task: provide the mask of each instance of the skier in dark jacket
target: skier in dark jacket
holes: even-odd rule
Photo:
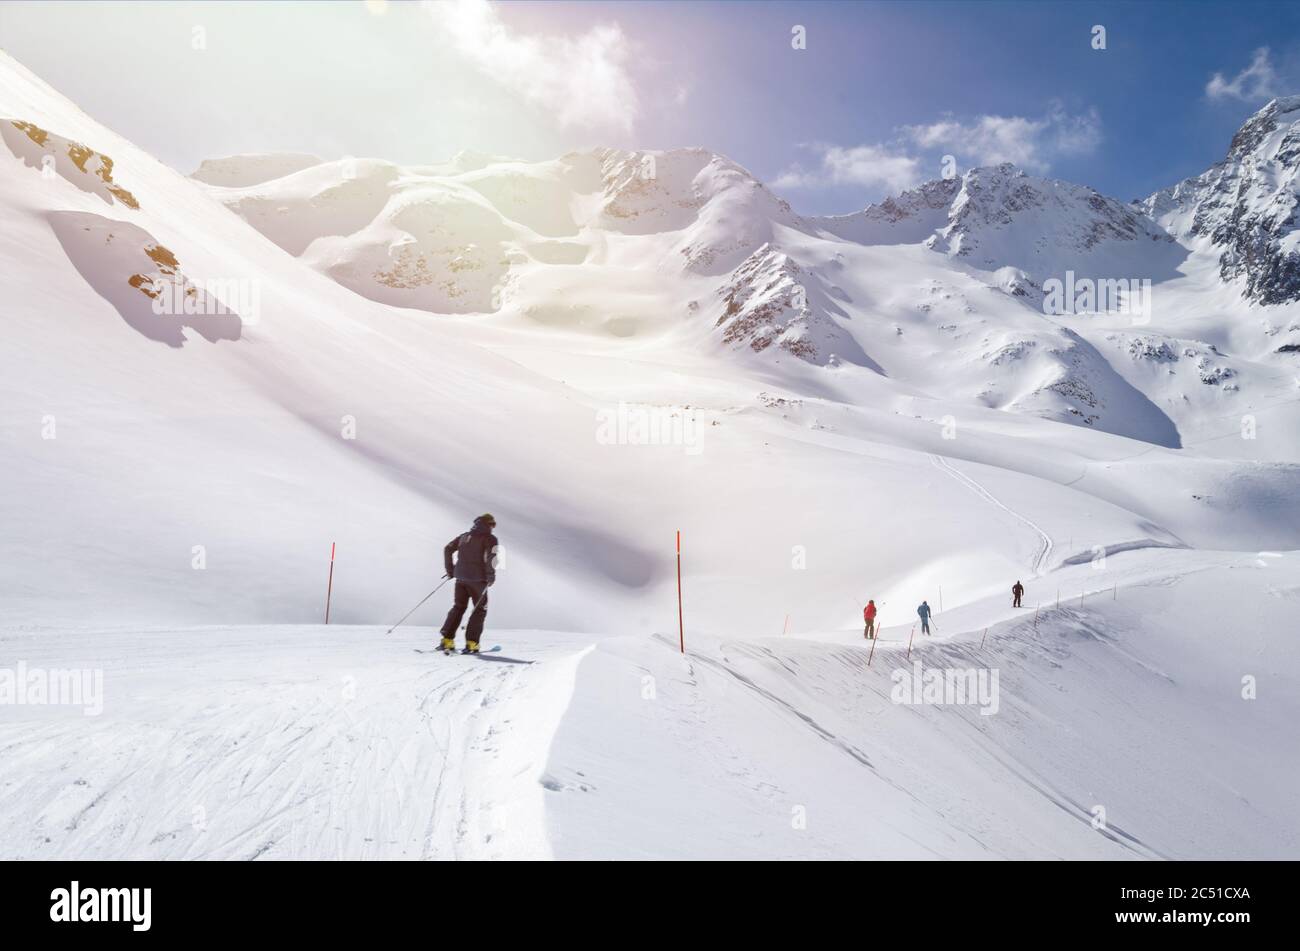
[[[922,626],[922,633],[926,635],[930,634],[930,623],[931,609],[927,601],[923,601],[916,611],[920,617]]]
[[[1019,580],[1012,586],[1013,601],[1013,607],[1021,607],[1021,600],[1024,593],[1024,587]]]
[[[497,523],[491,514],[483,514],[474,520],[471,530],[451,540],[444,548],[444,561],[447,576],[456,579],[454,603],[441,629],[441,648],[445,651],[455,650],[455,633],[472,598],[475,606],[467,624],[465,653],[478,653],[480,638],[487,610],[487,589],[494,583],[498,546],[498,540],[492,531]],[[457,555],[453,566],[453,552]]]

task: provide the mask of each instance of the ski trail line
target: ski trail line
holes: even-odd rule
[[[1045,531],[1030,519],[1001,502],[976,481],[953,466],[945,457],[935,454],[929,454],[932,462],[959,482],[969,488],[987,502],[1001,509],[1035,532],[1039,538],[1040,544],[1032,568],[1035,576],[1041,576],[1046,572],[1053,547],[1052,539]]]

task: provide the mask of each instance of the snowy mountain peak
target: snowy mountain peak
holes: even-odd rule
[[[1053,243],[1086,252],[1107,239],[1123,241],[1162,237],[1139,212],[1086,186],[1031,176],[1008,162],[997,166],[972,168],[961,178],[961,187],[949,210],[949,223],[941,235],[952,254],[969,256],[976,252],[986,234],[1031,225],[1034,231],[1016,237],[1040,241],[1049,236]]]
[[[932,229],[923,240],[927,247],[977,270],[994,273],[992,285],[1017,297],[1036,298],[1045,280],[1063,279],[1067,271],[1096,278],[1130,273],[1134,269],[1167,271],[1165,257],[1175,250],[1172,238],[1139,210],[1101,194],[1090,187],[1034,176],[1009,163],[993,166],[972,168],[958,179],[932,183],[905,197],[909,205],[921,207],[912,216]],[[1134,249],[1135,242],[1154,248],[1154,263],[1147,263],[1147,254]],[[947,193],[953,196],[945,210],[934,207]]]
[[[773,237],[773,223],[797,226],[799,219],[787,202],[778,197],[741,165],[703,148],[684,148],[671,150],[630,152],[608,149],[599,151],[602,191],[600,225],[608,230],[640,235],[678,231],[684,235],[675,247],[681,267],[704,275],[718,275],[731,271]]]
[[[1242,125],[1231,141],[1228,154],[1228,160],[1244,157],[1256,151],[1277,129],[1280,122],[1293,123],[1300,119],[1300,94],[1272,99]]]
[[[863,213],[866,217],[876,220],[894,222],[943,208],[945,213],[960,192],[963,183],[960,179],[950,178],[930,181],[902,193],[896,198],[891,197],[876,205],[870,205]]]
[[[850,337],[832,319],[830,312],[838,309],[831,302],[818,275],[769,244],[763,244],[736,269],[718,292],[723,307],[715,323],[725,344],[747,346],[757,354],[766,351],[771,347],[817,365],[830,363],[835,356],[848,354],[851,360],[857,348]]]
[[[1002,271],[1009,268],[1022,273],[1029,284],[1037,284],[1070,268],[1080,272],[1088,267],[1100,268],[1117,257],[1132,256],[1130,243],[1139,240],[1172,244],[1170,237],[1139,210],[1083,186],[1030,175],[1011,163],[973,168],[960,177],[932,181],[849,216],[815,219],[813,224],[842,239],[869,245],[919,243],[982,271]]]
[[[687,149],[664,152],[604,149],[598,152],[603,189],[602,213],[612,224],[638,232],[645,230],[674,230],[672,225],[683,226],[711,195],[705,194],[699,179],[717,158],[703,150]]]

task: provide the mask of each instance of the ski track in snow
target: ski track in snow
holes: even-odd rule
[[[1050,536],[1032,520],[1001,502],[980,484],[975,480],[957,469],[944,457],[937,454],[929,454],[936,466],[970,489],[987,502],[1006,512],[1036,533],[1039,538],[1039,547],[1032,568],[1035,577],[1046,573],[1053,546]]]
[[[302,642],[271,656],[238,630],[199,649],[199,664],[142,671],[130,657],[104,663],[104,713],[97,717],[66,715],[0,722],[0,745],[7,768],[0,784],[0,857],[68,859],[161,858],[249,860],[302,857],[427,859],[548,857],[546,845],[536,835],[546,745],[534,741],[563,710],[563,691],[547,693],[566,657],[579,657],[567,644],[546,655],[551,664],[485,664],[457,656],[415,660],[405,644],[373,658],[346,657],[367,629],[354,629],[335,642]],[[81,635],[42,663],[54,668],[91,650]],[[263,629],[268,642],[276,642],[275,629]],[[158,680],[164,671],[177,682]]]
[[[291,858],[503,859],[726,856],[740,858],[1167,858],[1284,856],[1297,840],[1287,760],[1273,755],[1296,716],[1284,687],[1298,657],[1287,640],[1268,640],[1293,612],[1299,566],[1282,559],[1261,566],[1234,554],[1149,549],[1117,557],[1118,596],[1010,616],[1001,593],[955,609],[951,631],[916,647],[928,667],[961,670],[996,664],[1002,676],[998,716],[984,717],[977,707],[900,704],[892,695],[896,671],[909,669],[904,640],[881,644],[872,669],[856,630],[841,632],[843,641],[772,637],[719,640],[689,630],[685,656],[671,636],[622,637],[535,631],[510,631],[509,650],[534,664],[481,664],[469,657],[413,654],[411,638],[375,639],[382,627],[288,626],[0,634],[0,651],[50,669],[84,663],[104,667],[104,711],[98,718],[41,707],[0,709],[0,858],[277,860]],[[1204,664],[1225,647],[1253,660],[1268,646],[1280,699],[1243,717]],[[1263,603],[1260,622],[1221,646],[1218,628],[1227,590]],[[806,803],[817,824],[792,834],[790,808]],[[1067,584],[1093,576],[1087,564],[1056,569]],[[1091,826],[1098,803],[1108,811],[1104,830]],[[652,704],[644,693],[647,677],[658,687]],[[973,633],[992,621],[987,645]]]

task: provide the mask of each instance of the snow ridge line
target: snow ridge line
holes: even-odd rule
[[[946,472],[959,482],[969,488],[986,501],[1007,513],[1031,529],[1039,536],[1040,546],[1033,563],[1032,570],[1035,576],[1040,576],[1046,573],[1050,556],[1054,546],[1049,535],[1030,519],[1001,502],[976,481],[956,468],[944,457],[937,454],[929,454],[932,461],[937,467]]]

